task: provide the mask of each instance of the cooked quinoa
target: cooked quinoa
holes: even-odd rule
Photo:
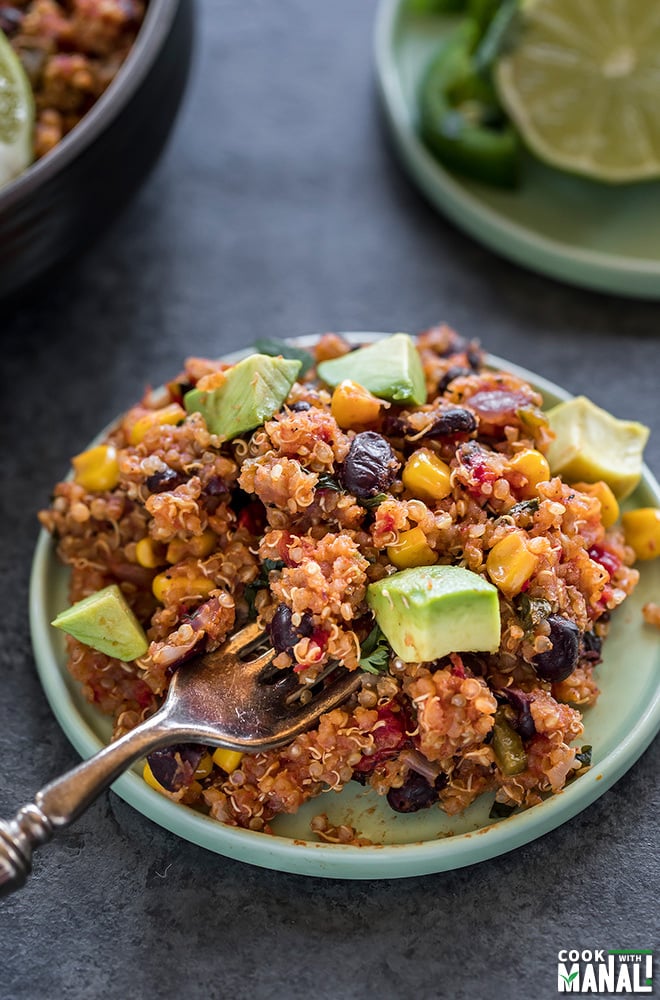
[[[333,415],[330,390],[318,381],[314,367],[292,388],[282,408],[251,433],[224,442],[209,431],[201,412],[187,415],[180,402],[190,388],[216,385],[229,365],[193,357],[165,388],[150,392],[121,418],[104,441],[117,469],[113,484],[91,489],[72,478],[58,484],[41,522],[56,540],[59,558],[70,567],[70,598],[73,602],[116,582],[147,632],[149,651],[134,663],[120,662],[67,636],[68,668],[91,703],[114,718],[116,736],[127,732],[158,709],[176,666],[192,655],[217,648],[231,632],[255,617],[266,628],[277,651],[276,667],[297,672],[301,684],[311,686],[329,661],[357,671],[365,664],[360,692],[282,750],[232,759],[202,747],[182,746],[152,756],[152,771],[165,793],[230,825],[269,832],[273,816],[294,812],[309,798],[357,779],[403,812],[438,806],[451,816],[465,810],[482,792],[494,793],[498,814],[538,803],[546,794],[558,792],[589,763],[580,746],[582,712],[598,698],[596,674],[611,615],[633,589],[639,576],[619,528],[604,529],[598,500],[555,477],[535,482],[522,472],[519,457],[524,452],[544,453],[551,439],[539,393],[514,375],[486,368],[480,348],[440,325],[416,338],[430,400],[422,406],[377,405],[369,424],[340,427]],[[486,577],[489,552],[514,532],[530,555],[532,569],[518,588],[500,590],[501,644],[496,654],[454,653],[436,662],[403,662],[388,648],[376,666],[364,653],[375,622],[365,600],[368,585],[393,572],[391,550],[411,528],[421,531],[428,562],[461,565]],[[451,492],[441,500],[420,499],[402,484],[404,463],[423,446],[451,469]],[[371,503],[350,492],[349,455],[360,435],[363,444],[386,443],[391,462]],[[562,629],[579,636],[569,674],[553,682],[553,660],[560,656]],[[312,824],[316,834],[332,842],[365,843],[350,827],[332,827],[322,812]],[[333,333],[321,337],[313,350],[315,363],[347,353],[352,346]],[[518,747],[521,763],[512,774],[501,751],[503,734]]]
[[[36,159],[46,155],[77,124],[112,82],[133,44],[144,17],[145,0],[13,0],[6,2],[0,1],[0,29],[7,35],[25,70],[33,90],[36,107],[34,153]]]

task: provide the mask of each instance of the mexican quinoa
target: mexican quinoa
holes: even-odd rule
[[[22,64],[33,92],[36,112],[34,132],[34,157],[39,159],[53,149],[81,119],[113,81],[131,49],[143,21],[145,10],[145,0],[11,0],[0,3],[0,31],[4,32]]]
[[[338,334],[322,335],[265,418],[252,417],[252,429],[218,434],[218,411],[204,403],[230,392],[233,366],[193,357],[174,381],[146,396],[120,419],[102,443],[73,459],[73,476],[56,486],[51,506],[39,518],[57,542],[58,557],[69,566],[71,603],[116,584],[145,633],[144,652],[128,663],[67,635],[68,668],[97,709],[114,717],[115,736],[125,733],[158,709],[176,666],[195,653],[215,648],[237,627],[256,618],[267,628],[280,670],[293,670],[308,689],[330,661],[363,672],[360,692],[282,750],[252,756],[186,744],[152,755],[144,776],[164,793],[231,825],[267,832],[274,815],[294,811],[309,798],[357,779],[403,813],[435,805],[454,816],[484,792],[495,793],[494,816],[531,805],[560,790],[589,764],[589,748],[581,746],[582,711],[598,699],[597,669],[612,614],[638,582],[634,559],[598,485],[576,487],[551,474],[545,455],[552,439],[540,394],[514,374],[485,368],[482,351],[442,325],[407,341],[422,384],[399,392],[369,364]],[[420,567],[462,566],[496,589],[501,635],[496,651],[453,651],[424,663],[395,654],[385,623],[374,619],[370,594],[377,582]],[[326,840],[361,842],[357,831],[331,827],[322,814],[311,825]],[[271,343],[257,356],[286,364]],[[344,357],[353,378],[336,380]]]

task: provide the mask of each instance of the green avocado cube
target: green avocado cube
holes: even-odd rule
[[[322,362],[317,367],[317,374],[322,381],[333,388],[348,379],[358,383],[374,395],[382,399],[400,404],[411,403],[420,405],[426,402],[427,397],[425,377],[419,354],[411,337],[403,332],[391,336],[337,358]]]
[[[51,624],[55,627],[69,634],[83,643],[107,655],[126,662],[134,660],[146,653],[149,644],[143,629],[118,586],[113,584],[88,596],[60,613]]]
[[[396,654],[405,662],[424,662],[436,660],[453,652],[495,652],[499,649],[501,624],[497,588],[480,575],[459,566],[433,565],[402,570],[369,585],[367,593],[367,602],[374,613],[377,622]]]
[[[622,500],[632,492],[641,478],[644,447],[649,436],[649,428],[637,422],[620,420],[585,397],[581,396],[560,403],[545,414],[556,437],[546,452],[552,475],[560,475],[569,483],[603,481],[609,485],[616,497]]]
[[[192,389],[184,395],[184,406],[188,413],[198,412],[202,414],[211,433],[225,440],[230,440],[261,425],[278,411],[287,397],[301,368],[301,361],[254,353],[227,370],[225,379],[222,384],[211,390]]]

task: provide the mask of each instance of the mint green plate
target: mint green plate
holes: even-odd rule
[[[579,813],[617,781],[645,750],[660,728],[660,632],[643,624],[641,607],[660,593],[660,560],[642,565],[640,586],[615,616],[598,675],[602,693],[597,705],[585,712],[585,733],[581,743],[593,744],[593,767],[560,794],[527,811],[493,823],[488,817],[493,795],[483,796],[461,816],[449,818],[438,807],[408,815],[393,813],[384,799],[352,782],[340,793],[328,792],[306,804],[295,816],[279,816],[273,824],[275,836],[227,827],[164,797],[145,784],[137,769],[122,776],[112,789],[145,816],[183,838],[225,856],[269,868],[307,875],[359,879],[407,877],[459,868],[508,852],[550,831]],[[84,758],[99,750],[110,739],[110,724],[84,698],[65,668],[63,636],[48,624],[67,604],[67,571],[58,563],[51,537],[42,531],[37,544],[32,571],[30,601],[31,634],[38,672],[49,703],[65,734]],[[310,819],[325,811],[333,824],[348,823],[374,842],[374,846],[357,847],[320,843],[310,839]],[[549,406],[568,395],[558,387],[500,359],[489,357],[490,364],[516,372],[539,388]],[[648,470],[630,503],[635,506],[660,504],[660,488]],[[354,341],[374,340],[383,334],[346,334]],[[250,352],[242,351],[225,359],[233,363]],[[315,337],[299,338],[301,346],[314,342]]]
[[[375,33],[376,68],[384,107],[396,146],[406,168],[430,201],[456,224],[491,249],[525,267],[579,286],[620,294],[653,299],[660,298],[660,182],[615,186],[592,182],[548,168],[530,156],[525,159],[522,185],[515,193],[490,188],[449,173],[428,152],[416,134],[418,86],[430,58],[456,21],[456,17],[415,14],[413,0],[380,0]]]

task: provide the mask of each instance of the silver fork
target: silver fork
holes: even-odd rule
[[[275,749],[288,743],[311,726],[323,714],[341,703],[360,686],[361,671],[352,673],[331,666],[317,681],[307,702],[299,696],[305,689],[291,672],[279,673],[271,665],[276,653],[272,647],[263,652],[264,632],[255,624],[244,627],[215,652],[202,655],[182,664],[174,675],[164,704],[154,716],[44,788],[37,793],[33,802],[21,808],[11,821],[0,821],[0,897],[23,886],[32,866],[32,852],[59,831],[77,819],[99,794],[137,760],[162,747],[188,741],[252,753]]]

